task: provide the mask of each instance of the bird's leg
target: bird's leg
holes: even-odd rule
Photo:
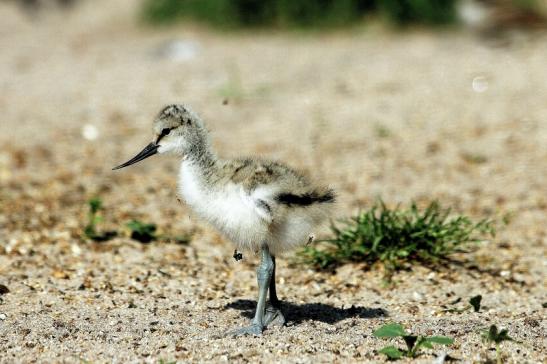
[[[273,267],[272,274],[269,285],[269,303],[265,310],[264,323],[267,328],[271,324],[282,326],[285,322],[285,319],[281,311],[281,303],[277,296],[276,291],[275,275],[276,269],[276,263],[275,258],[276,257],[272,256]]]
[[[275,275],[276,271],[276,261],[274,256],[272,256],[273,267],[272,274],[269,285],[269,301],[271,305],[272,306],[276,308],[280,308],[280,301],[277,296],[276,291]]]
[[[274,265],[271,254],[269,252],[267,246],[263,246],[261,253],[262,253],[261,262],[257,270],[257,278],[259,293],[255,316],[250,326],[228,332],[228,335],[235,336],[248,334],[260,336],[265,326],[265,313],[267,296]]]

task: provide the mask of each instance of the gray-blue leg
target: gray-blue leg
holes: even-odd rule
[[[276,269],[276,262],[275,257],[272,256],[273,266],[272,276],[271,277],[269,287],[269,303],[266,307],[264,318],[264,323],[266,327],[272,325],[279,326],[283,326],[285,323],[285,319],[281,311],[281,303],[277,296],[276,291],[275,275]]]
[[[257,279],[259,291],[258,301],[255,316],[250,326],[228,332],[228,335],[232,335],[235,336],[248,334],[260,336],[263,330],[267,325],[265,321],[266,301],[274,267],[274,263],[271,254],[266,246],[262,248],[261,255],[261,262],[257,270]]]

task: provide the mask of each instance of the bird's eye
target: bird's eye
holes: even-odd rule
[[[163,128],[161,132],[156,141],[156,143],[159,143],[161,139],[168,135],[172,129],[168,128]]]

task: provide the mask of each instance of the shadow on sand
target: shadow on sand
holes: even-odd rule
[[[353,317],[366,318],[388,317],[387,311],[381,308],[373,308],[357,307],[353,306],[346,309],[334,307],[326,304],[318,303],[308,303],[299,305],[288,302],[282,302],[282,311],[287,321],[287,324],[298,324],[307,321],[318,321],[331,324]],[[234,309],[242,311],[242,316],[249,318],[253,318],[256,306],[256,302],[251,300],[238,300],[226,305],[224,309]]]

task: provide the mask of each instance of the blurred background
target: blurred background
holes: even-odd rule
[[[389,206],[436,200],[474,218],[493,218],[507,223],[494,240],[476,253],[475,260],[504,274],[503,279],[520,282],[518,288],[504,290],[496,283],[486,285],[474,279],[450,280],[437,296],[418,292],[411,283],[399,283],[396,297],[379,290],[381,276],[355,269],[351,276],[316,276],[313,271],[281,265],[282,294],[295,302],[305,297],[301,290],[314,293],[310,299],[339,306],[375,302],[389,310],[423,296],[434,299],[479,288],[491,292],[490,302],[504,303],[493,314],[511,321],[544,298],[531,287],[544,281],[547,199],[547,2],[543,0],[87,0],[1,0],[0,9],[0,275],[15,295],[0,310],[37,312],[20,321],[12,313],[3,329],[32,327],[36,319],[49,323],[37,330],[41,334],[63,330],[50,324],[50,313],[40,311],[48,301],[65,317],[92,316],[88,329],[114,332],[117,324],[108,329],[101,327],[106,317],[93,306],[116,308],[104,297],[129,305],[135,296],[147,310],[161,300],[228,302],[236,295],[255,297],[251,263],[233,264],[232,247],[176,200],[177,161],[154,157],[129,168],[112,173],[111,168],[133,156],[150,142],[152,119],[168,103],[187,103],[204,118],[216,149],[223,156],[254,155],[283,160],[334,187],[340,198],[335,217],[346,216],[382,197]],[[88,220],[88,199],[99,196],[102,201],[101,230],[120,230],[132,218],[154,223],[161,234],[191,236],[191,242],[143,245],[123,235],[105,243],[90,242],[83,233]],[[130,343],[108,346],[100,356],[93,346],[103,342],[100,338],[74,344],[99,362],[126,349],[135,354]],[[216,355],[197,339],[176,355]],[[143,353],[161,353],[163,339],[160,335],[143,344]],[[36,345],[24,348],[28,359],[40,351],[40,335],[28,337]],[[179,336],[189,335],[197,320],[189,317]],[[177,309],[163,313],[159,316],[179,320]],[[12,355],[24,337],[13,335]],[[425,279],[429,271],[417,271],[412,279]],[[144,310],[139,313],[153,321],[156,313]],[[27,295],[29,287],[48,296]],[[51,360],[64,353],[61,346],[52,353]],[[413,316],[427,315],[420,305]],[[148,279],[163,282],[145,288]],[[527,304],[514,299],[527,294]],[[340,337],[335,345],[350,347]],[[134,292],[153,292],[145,298]],[[336,296],[320,287],[334,288]],[[311,282],[328,280],[321,287]],[[350,356],[361,352],[357,344]]]
[[[539,183],[545,131],[546,2],[538,0],[300,0],[296,1],[210,0],[90,1],[82,0],[5,0],[0,3],[2,51],[0,55],[3,152],[0,165],[0,181],[4,183],[25,178],[58,181],[54,174],[68,175],[67,180],[83,185],[78,199],[95,194],[102,184],[109,186],[137,176],[142,191],[127,185],[113,194],[121,200],[140,199],[158,201],[174,197],[174,162],[157,158],[120,173],[110,173],[109,168],[137,151],[149,141],[151,120],[165,103],[187,102],[206,120],[221,155],[256,154],[287,161],[333,184],[341,193],[341,213],[382,195],[399,202],[415,199],[450,198],[458,207],[469,200],[493,211],[492,194],[514,175],[517,192],[529,192],[529,183],[517,180],[524,174]],[[147,188],[164,188],[156,181],[165,171],[169,176],[165,192],[153,195],[142,192]],[[131,204],[130,211],[150,211],[145,203]],[[487,199],[477,199],[476,190],[489,190]],[[484,178],[496,179],[497,183],[484,183]],[[538,155],[526,155],[530,148]]]

